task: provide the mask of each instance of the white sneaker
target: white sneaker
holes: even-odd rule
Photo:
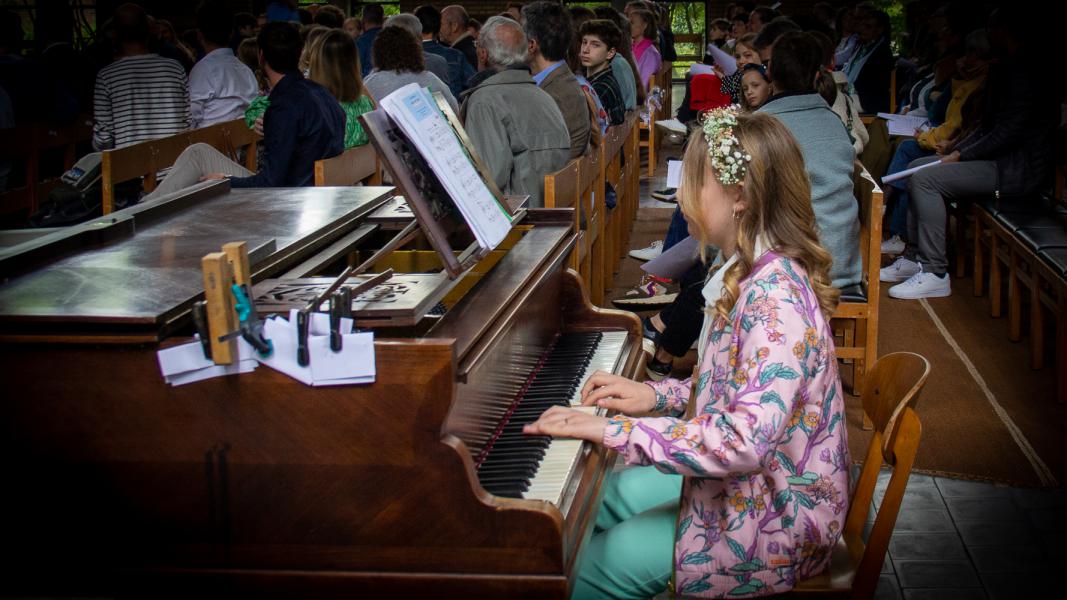
[[[920,271],[905,281],[890,288],[888,293],[891,298],[903,299],[937,298],[951,296],[950,276],[946,273],[943,278],[928,272]]]
[[[662,252],[662,248],[663,244],[662,240],[658,240],[651,243],[648,247],[636,250],[630,251],[629,256],[642,261],[649,261],[659,256]]]
[[[906,245],[899,235],[895,235],[881,243],[881,253],[891,255],[899,255],[903,253]]]
[[[918,263],[901,256],[891,265],[880,269],[880,281],[888,283],[897,283],[902,282],[921,272],[921,267]]]

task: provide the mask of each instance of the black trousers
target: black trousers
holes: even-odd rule
[[[703,324],[704,310],[704,300],[702,292],[710,265],[697,261],[680,280],[680,292],[672,304],[661,310],[660,316],[666,327],[659,337],[659,346],[674,357],[682,357],[687,353],[699,336]]]

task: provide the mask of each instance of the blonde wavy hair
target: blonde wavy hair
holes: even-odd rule
[[[724,274],[724,292],[714,307],[717,314],[727,319],[739,296],[740,282],[750,274],[755,261],[754,242],[759,236],[779,254],[796,261],[806,270],[823,314],[828,320],[837,305],[840,291],[832,286],[829,272],[833,258],[820,242],[811,200],[811,190],[801,151],[790,130],[774,117],[762,113],[738,114],[734,133],[744,150],[752,157],[743,180],[739,183],[741,195],[748,207],[736,215],[738,261]],[[684,155],[684,168],[679,193],[679,205],[695,237],[706,245],[710,243],[702,221],[701,189],[715,177],[708,152],[709,145],[701,131],[692,134]]]

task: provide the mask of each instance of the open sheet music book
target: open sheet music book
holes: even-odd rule
[[[480,247],[492,251],[505,237],[512,227],[512,218],[490,190],[468,156],[428,90],[412,83],[397,90],[380,100],[379,105],[393,120],[425,160],[468,224]]]

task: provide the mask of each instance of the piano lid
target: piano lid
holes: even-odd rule
[[[207,194],[201,188],[188,197],[133,207],[98,220],[124,226],[118,235],[78,238],[78,226],[57,234],[44,246],[33,241],[25,256],[44,265],[0,284],[0,324],[9,332],[16,323],[24,331],[29,324],[113,326],[123,325],[156,331],[203,294],[201,258],[230,241],[247,241],[252,254],[252,270],[257,279],[272,275],[342,235],[385,202],[393,188],[369,187],[243,189],[229,190],[228,184],[214,186]]]

